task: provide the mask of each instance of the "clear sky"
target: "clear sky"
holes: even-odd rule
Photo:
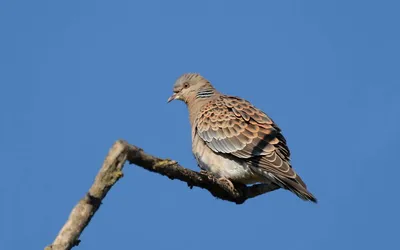
[[[187,168],[198,169],[191,152],[190,126],[184,103],[166,103],[176,78],[186,72],[199,72],[211,81],[219,91],[248,99],[271,116],[283,130],[292,151],[292,164],[319,200],[318,205],[304,202],[289,192],[281,190],[250,200],[241,206],[215,199],[206,191],[196,188],[190,190],[185,183],[169,179],[134,166],[125,166],[125,175],[109,193],[99,211],[81,237],[82,242],[78,249],[194,249],[297,249],[394,249],[398,247],[400,199],[398,186],[399,164],[396,159],[400,146],[400,34],[399,1],[236,1],[232,0],[172,1],[161,0],[133,1],[31,1],[1,0],[0,5],[0,145],[1,170],[0,193],[0,249],[41,249],[52,241],[67,218],[72,208],[89,188],[111,145],[118,139],[124,139],[154,155],[174,159]]]

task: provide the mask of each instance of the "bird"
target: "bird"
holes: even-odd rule
[[[306,184],[291,166],[290,157],[290,151],[287,145],[286,140],[277,124],[265,113],[246,100],[239,97],[222,94],[208,80],[198,73],[185,73],[176,80],[173,86],[173,94],[167,99],[168,104],[174,100],[179,100],[184,102],[188,108],[191,127],[192,149],[193,154],[201,170],[210,173],[214,176],[227,181],[231,184],[236,183],[247,185],[259,183],[274,184],[293,193],[303,200],[317,203],[317,199],[307,188]]]

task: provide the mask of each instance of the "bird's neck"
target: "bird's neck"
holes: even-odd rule
[[[219,95],[219,93],[216,89],[209,85],[202,88],[201,88],[195,93],[197,94],[190,96],[192,97],[187,100],[187,105],[189,110],[190,120],[191,124],[194,125],[194,122],[198,113],[204,105],[210,101],[211,100],[215,98]]]

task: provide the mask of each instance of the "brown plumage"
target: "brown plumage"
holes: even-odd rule
[[[209,171],[218,176],[246,184],[258,182],[272,182],[283,188],[290,190],[302,199],[316,202],[316,198],[308,191],[306,185],[293,169],[290,163],[290,151],[278,126],[263,112],[255,107],[249,102],[240,98],[221,94],[204,78],[197,74],[185,74],[178,79],[174,87],[174,96],[170,98],[183,100],[188,105],[192,127],[193,152],[201,168]]]

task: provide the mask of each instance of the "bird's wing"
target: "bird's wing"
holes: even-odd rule
[[[306,185],[290,166],[290,153],[280,129],[265,113],[255,107],[249,102],[238,97],[226,96],[220,96],[219,98],[212,100],[202,107],[195,121],[196,128],[196,132],[214,152],[224,154],[229,154],[248,162],[254,171],[269,178],[275,179],[280,184],[289,189],[293,186],[301,186],[293,188],[306,190]]]
[[[222,96],[211,101],[202,107],[196,120],[196,129],[198,134],[214,152],[220,153],[231,154],[239,158],[247,160],[260,160],[259,165],[272,172],[277,172],[289,178],[295,178],[296,176],[289,163],[290,152],[286,145],[286,142],[279,129],[273,121],[263,112],[252,105],[247,101],[237,97],[226,96]]]

